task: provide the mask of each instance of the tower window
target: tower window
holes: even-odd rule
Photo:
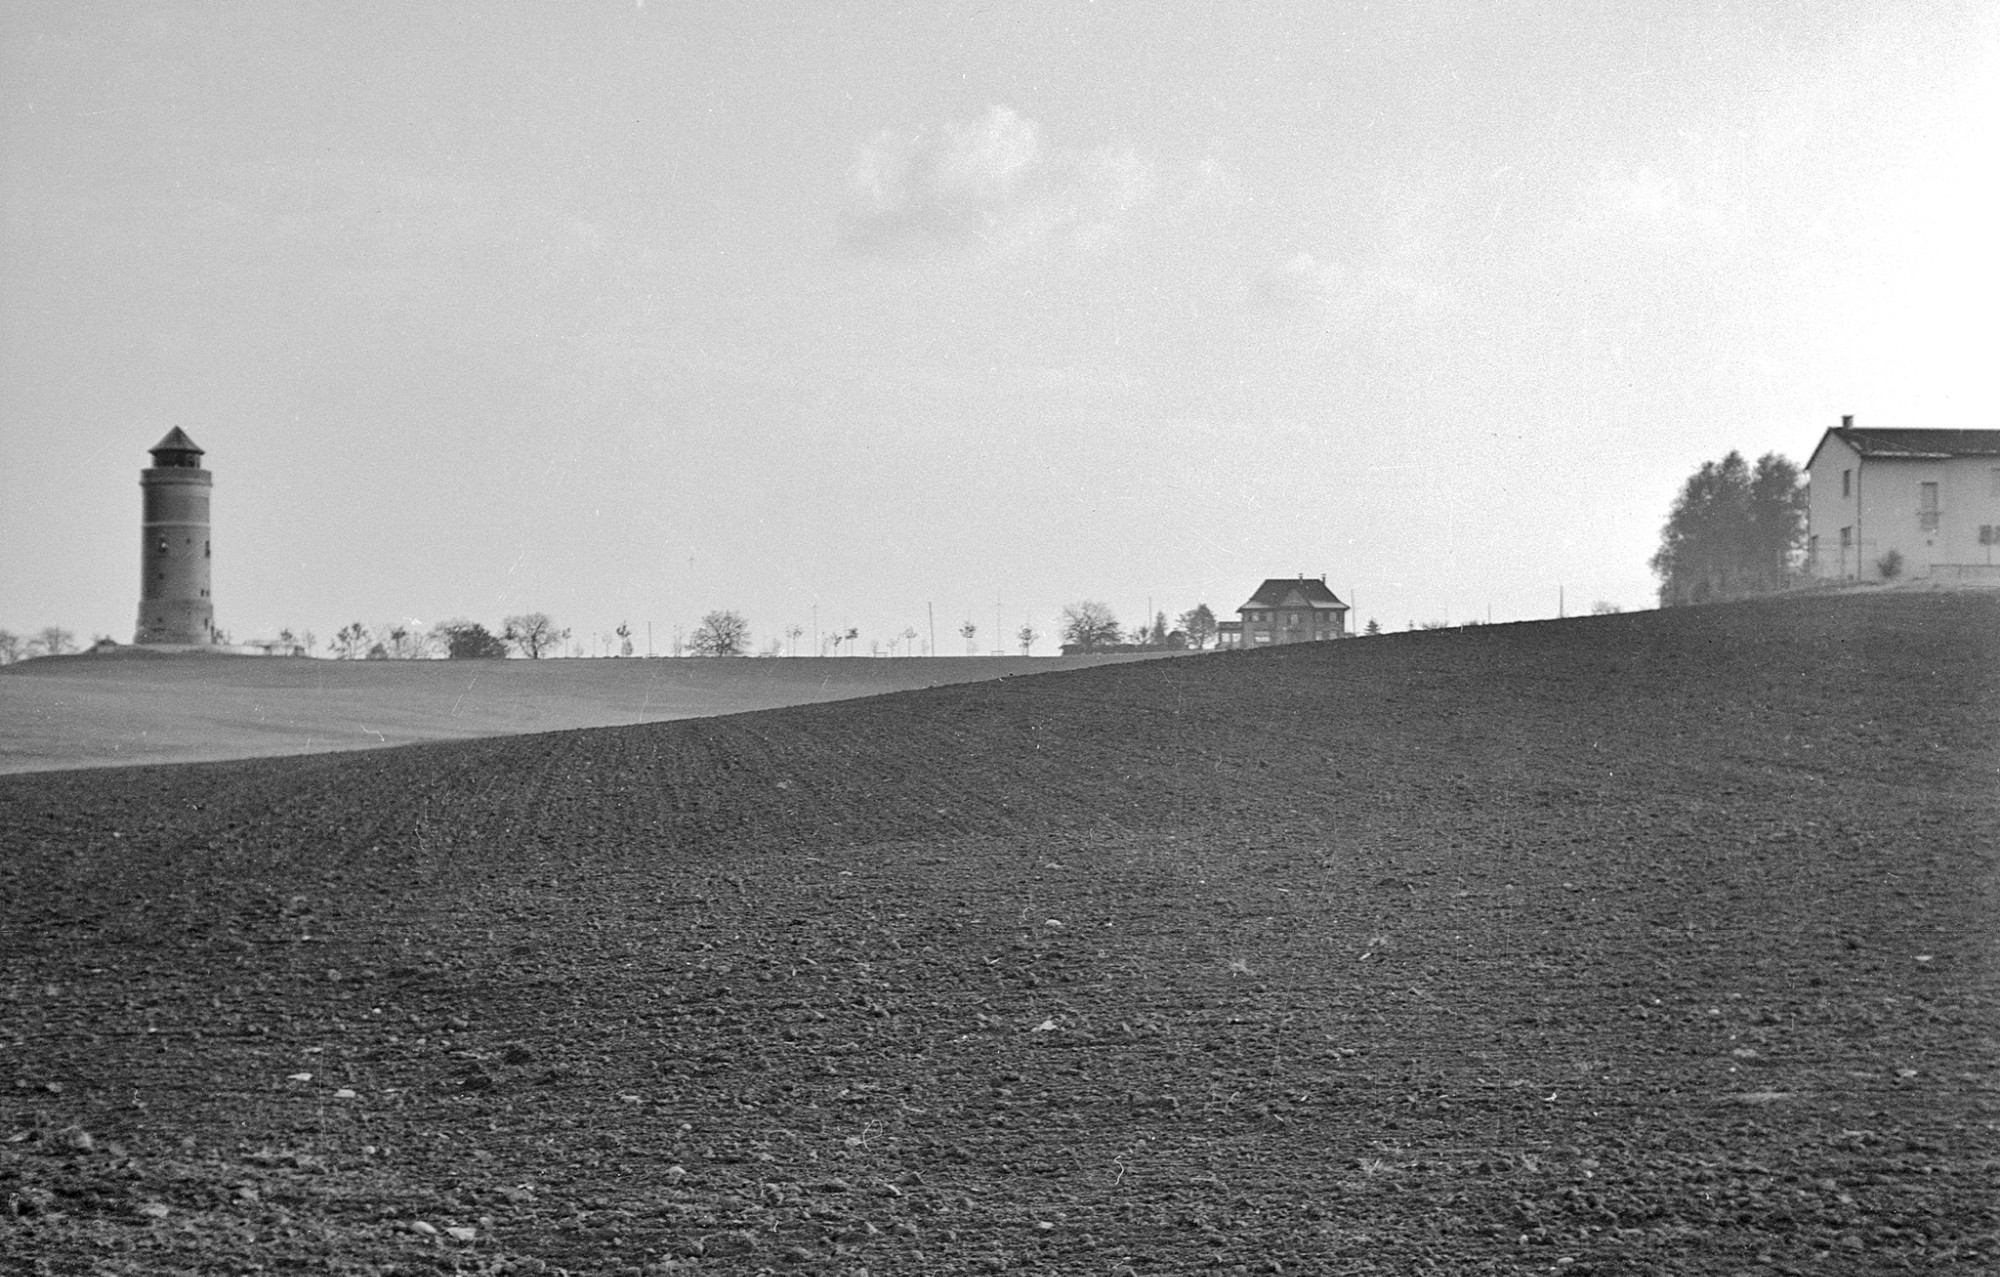
[[[204,541],[204,558],[206,559],[211,557],[211,543],[208,541]]]
[[[1842,497],[1848,497],[1852,495],[1851,487],[1852,475],[1852,470],[1842,470]]]

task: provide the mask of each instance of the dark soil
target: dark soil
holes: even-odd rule
[[[2000,1266],[2000,875],[2000,597],[1818,598],[1447,632],[1115,667],[715,719],[289,759],[0,777],[0,1261],[31,1272],[974,1273],[1989,1272]]]

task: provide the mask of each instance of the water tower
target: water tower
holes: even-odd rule
[[[213,475],[201,466],[202,449],[177,426],[150,450],[154,465],[142,471],[142,586],[135,643],[163,645],[211,645],[214,640],[213,611],[210,588],[210,499]]]

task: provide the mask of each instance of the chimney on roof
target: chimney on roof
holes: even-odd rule
[[[1841,419],[1842,423],[1841,429],[1852,429],[1854,418],[1853,414],[1843,414]]]

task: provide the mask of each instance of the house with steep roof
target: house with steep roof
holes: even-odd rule
[[[1346,637],[1345,617],[1349,609],[1328,587],[1324,577],[1316,578],[1268,578],[1249,599],[1237,609],[1238,619],[1218,624],[1218,646],[1245,649],[1302,642],[1323,641]]]
[[[1827,430],[1809,459],[1807,575],[1821,580],[1886,580],[1888,566],[1907,577],[1947,579],[2000,578],[2000,429],[1865,429],[1855,426],[1853,416],[1843,416],[1841,426]]]

